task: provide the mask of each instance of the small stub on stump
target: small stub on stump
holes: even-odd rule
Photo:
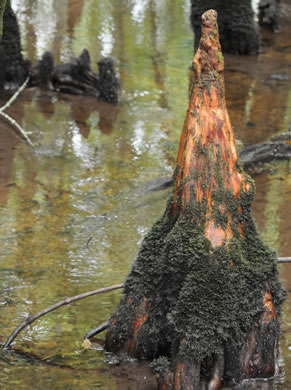
[[[220,47],[216,11],[210,10],[202,14],[202,33],[199,47],[193,61],[194,71],[193,87],[180,142],[174,179],[173,193],[168,201],[165,212],[152,227],[144,239],[139,252],[125,283],[123,297],[116,311],[112,316],[106,338],[106,350],[118,353],[124,353],[137,358],[152,360],[159,390],[180,390],[219,389],[223,383],[235,383],[247,378],[268,378],[276,373],[276,360],[280,328],[280,311],[284,296],[277,270],[277,255],[261,240],[252,217],[251,206],[255,189],[253,180],[245,173],[238,159],[235,141],[226,107],[223,76],[224,62]]]

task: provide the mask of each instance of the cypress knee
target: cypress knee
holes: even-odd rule
[[[226,107],[223,76],[224,62],[219,41],[216,11],[210,10],[202,14],[202,33],[199,47],[193,61],[194,77],[190,100],[181,137],[174,177],[173,193],[168,201],[164,214],[158,219],[144,239],[139,252],[125,283],[123,297],[117,309],[111,318],[105,344],[108,351],[129,355],[136,358],[153,360],[159,390],[176,390],[219,389],[222,383],[237,382],[245,378],[270,377],[276,373],[276,355],[279,341],[280,311],[284,296],[277,270],[277,255],[261,240],[250,211],[255,189],[253,180],[245,173],[238,159],[235,141]]]

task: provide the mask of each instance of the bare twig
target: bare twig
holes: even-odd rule
[[[24,89],[28,83],[29,79],[29,75],[24,82],[20,87],[6,103],[7,104],[3,105],[0,109],[0,115],[4,118],[13,126],[19,131],[25,140],[29,145],[33,147],[34,146],[29,137],[27,132],[12,118],[7,114],[3,112],[6,109],[15,101],[18,96]]]
[[[20,93],[24,90],[27,85],[29,81],[29,75],[19,88],[11,97],[1,108],[0,106],[0,113],[2,112],[12,104],[16,99]]]
[[[91,251],[89,244],[93,238],[91,235],[90,238],[88,240],[86,245],[88,250],[89,250],[90,253]]]
[[[22,135],[28,144],[33,147],[34,146],[24,129],[12,118],[7,114],[3,112],[0,111],[0,116],[4,117],[11,125],[17,128],[17,129]]]
[[[33,315],[29,317],[17,327],[9,337],[5,343],[2,348],[7,350],[12,342],[16,337],[25,327],[46,314],[55,310],[60,307],[85,298],[117,289],[121,289],[123,287],[123,283],[118,285],[115,285],[84,293],[74,296],[70,298],[66,298],[59,302]]]
[[[110,322],[108,320],[98,326],[94,329],[87,332],[84,338],[84,340],[89,339],[98,334],[102,332],[108,328]]]

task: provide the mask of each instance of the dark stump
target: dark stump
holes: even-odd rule
[[[29,87],[37,86],[45,90],[50,90],[77,95],[84,95],[93,96],[111,103],[118,103],[119,84],[114,67],[114,63],[112,59],[108,57],[103,58],[98,62],[99,74],[94,73],[91,69],[91,65],[90,56],[88,50],[84,49],[78,58],[72,58],[69,63],[55,65],[53,54],[49,52],[45,52],[38,64],[31,69]]]

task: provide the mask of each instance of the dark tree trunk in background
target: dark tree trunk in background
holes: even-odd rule
[[[218,20],[220,39],[223,53],[224,52],[236,54],[255,55],[259,49],[259,36],[256,25],[254,21],[254,14],[251,3],[251,0],[227,0],[191,0],[191,22],[195,35],[195,50],[197,49],[201,34],[200,22],[201,16],[207,9],[212,8],[216,10],[218,14]]]
[[[124,296],[112,317],[106,336],[106,350],[118,353],[123,353],[139,359],[155,359],[154,364],[159,390],[181,390],[218,389],[222,382],[240,381],[244,378],[271,377],[276,373],[276,354],[278,345],[280,308],[284,298],[278,275],[276,253],[268,248],[261,240],[251,214],[251,204],[254,194],[254,182],[243,171],[238,160],[235,142],[225,104],[223,72],[224,62],[219,43],[215,11],[209,10],[202,17],[202,35],[198,51],[194,58],[194,81],[179,148],[172,195],[169,200],[164,214],[154,225],[145,238],[124,287]]]
[[[6,88],[7,89],[14,89],[19,87],[25,80],[28,74],[28,63],[23,59],[19,27],[16,16],[11,7],[10,0],[7,1],[4,13],[3,24],[3,34],[2,39],[0,42],[0,54],[1,58],[0,65],[0,89]]]
[[[279,23],[280,15],[280,0],[260,0],[259,5],[259,18],[260,24],[270,26],[274,32],[278,32],[279,31],[279,27],[280,21]]]

